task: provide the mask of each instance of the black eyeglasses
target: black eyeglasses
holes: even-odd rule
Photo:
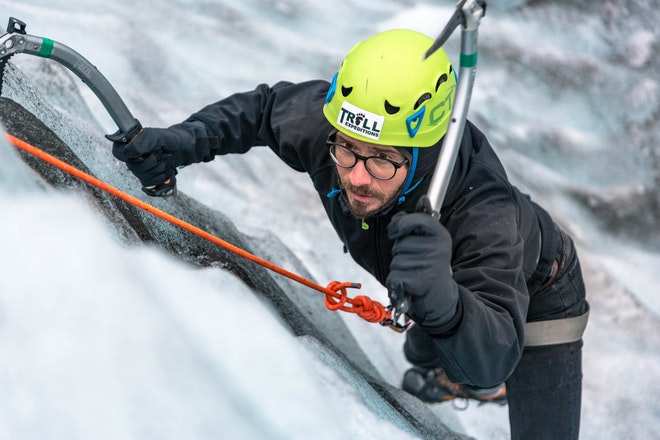
[[[362,160],[368,173],[375,178],[381,180],[391,180],[396,174],[398,169],[408,163],[408,158],[398,163],[381,156],[363,156],[356,153],[351,149],[355,147],[348,143],[340,143],[334,142],[334,133],[332,133],[326,142],[329,148],[330,156],[337,165],[343,168],[351,168],[355,166],[358,160]]]

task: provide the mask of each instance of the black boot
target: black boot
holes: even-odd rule
[[[496,403],[502,405],[507,404],[506,389],[504,384],[489,388],[478,388],[465,385],[456,384],[450,381],[442,369],[427,369],[419,367],[413,367],[406,372],[404,376],[402,388],[409,393],[416,396],[423,401],[431,403],[448,401],[458,398],[471,399],[476,400],[482,403]]]

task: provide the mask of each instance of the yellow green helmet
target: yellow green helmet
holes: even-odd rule
[[[354,46],[344,59],[330,86],[323,109],[325,117],[339,131],[358,140],[381,145],[409,147],[428,147],[437,143],[446,133],[456,88],[456,76],[444,49],[439,49],[425,60],[424,55],[434,42],[432,38],[412,30],[396,29],[380,33]]]

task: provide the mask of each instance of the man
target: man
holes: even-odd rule
[[[331,222],[353,259],[377,278],[394,295],[402,294],[410,299],[409,317],[416,323],[406,334],[404,353],[413,366],[404,376],[403,389],[430,403],[461,397],[499,402],[508,400],[512,438],[563,439],[578,438],[581,401],[581,331],[576,336],[524,346],[533,333],[529,323],[561,323],[572,317],[586,316],[588,308],[579,264],[572,241],[542,209],[510,184],[501,163],[481,131],[467,122],[439,222],[416,206],[428,188],[448,124],[456,85],[455,71],[442,49],[423,59],[433,39],[411,30],[386,31],[354,46],[330,83],[318,80],[296,84],[281,82],[272,87],[261,85],[251,92],[236,94],[202,109],[183,122],[166,129],[146,128],[128,144],[113,144],[113,152],[139,178],[149,194],[158,195],[170,191],[177,167],[211,160],[217,155],[247,152],[252,146],[267,145],[292,168],[309,174]]]

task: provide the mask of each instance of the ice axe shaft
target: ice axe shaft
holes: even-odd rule
[[[457,88],[448,126],[430,185],[427,193],[417,205],[424,211],[429,211],[430,215],[439,220],[441,210],[448,188],[460,146],[465,125],[474,82],[476,74],[477,56],[477,33],[480,19],[485,15],[487,0],[461,0],[458,4],[456,10],[439,36],[425,54],[425,59],[441,47],[455,29],[461,23],[461,47]],[[404,314],[410,309],[410,298],[400,289],[396,292],[390,291],[393,322],[392,326],[396,329],[405,329],[410,326],[406,323],[401,321],[406,319]]]
[[[460,9],[462,17],[461,47],[457,88],[447,131],[445,135],[436,167],[427,194],[430,203],[431,213],[436,218],[440,219],[440,212],[449,184],[464,130],[471,96],[476,74],[477,56],[477,42],[478,26],[481,18],[485,14],[486,0],[463,0],[458,4],[457,11]],[[443,32],[436,41],[444,41],[449,37]]]

